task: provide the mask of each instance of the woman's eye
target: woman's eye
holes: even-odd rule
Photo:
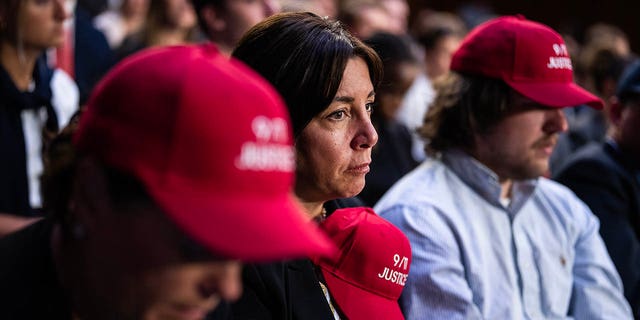
[[[329,114],[328,118],[330,119],[337,120],[341,120],[345,118],[346,116],[346,112],[342,110],[339,110],[334,112],[330,114]]]
[[[369,113],[372,113],[376,104],[375,102],[370,102],[372,103],[367,103],[365,107],[366,107],[366,111]]]

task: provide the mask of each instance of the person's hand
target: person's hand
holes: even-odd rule
[[[0,238],[11,233],[29,225],[32,223],[37,221],[41,219],[40,217],[25,217],[4,213],[0,213]]]

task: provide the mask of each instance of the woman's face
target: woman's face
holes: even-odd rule
[[[196,15],[193,6],[189,0],[166,0],[166,13],[168,21],[171,26],[172,27],[184,30],[192,29],[197,24]]]
[[[326,201],[339,198],[356,196],[364,188],[365,176],[369,171],[369,166],[371,159],[371,148],[376,144],[378,137],[370,119],[375,96],[367,65],[362,58],[354,57],[348,61],[337,93],[330,105],[313,119],[302,131],[296,142],[296,182],[295,191],[297,196],[304,201],[312,202],[319,201]]]
[[[64,38],[64,31],[63,22],[69,17],[69,13],[67,9],[67,3],[72,2],[68,0],[23,0],[18,13],[18,27],[19,37],[18,41],[22,41],[22,45],[27,49],[42,50],[60,45]]]

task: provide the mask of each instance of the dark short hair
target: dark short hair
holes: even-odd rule
[[[359,56],[366,62],[374,89],[378,86],[382,73],[382,65],[377,53],[346,31],[340,23],[306,12],[290,12],[273,15],[255,26],[244,35],[232,55],[246,63],[269,81],[278,91],[286,102],[292,121],[295,138],[314,116],[326,109],[333,99],[342,80],[343,73],[350,58]]]
[[[435,100],[429,108],[425,116],[423,124],[419,129],[419,134],[426,141],[425,150],[427,154],[433,155],[452,148],[460,148],[469,150],[475,148],[474,135],[487,133],[492,127],[504,119],[508,112],[509,101],[512,90],[508,85],[501,80],[474,75],[461,74],[456,72],[450,72],[434,84],[437,94]]]

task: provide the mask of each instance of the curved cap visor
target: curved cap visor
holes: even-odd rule
[[[584,104],[598,110],[603,108],[603,103],[599,98],[572,82],[570,83],[523,83],[505,79],[504,81],[513,89],[519,93],[532,100],[546,106],[559,108],[576,106]]]
[[[249,200],[243,197],[235,199],[226,196],[196,193],[192,190],[171,190],[165,187],[159,188],[150,183],[148,190],[155,200],[166,210],[167,214],[195,240],[204,245],[217,254],[227,257],[256,262],[301,257],[314,254],[325,255],[333,253],[335,248],[321,230],[303,214],[303,210],[290,195],[278,198],[270,197],[262,199],[255,197]],[[212,217],[211,212],[220,212],[224,214],[223,221],[219,222],[220,214]],[[187,216],[181,212],[191,212]],[[245,214],[253,211],[257,214]]]

